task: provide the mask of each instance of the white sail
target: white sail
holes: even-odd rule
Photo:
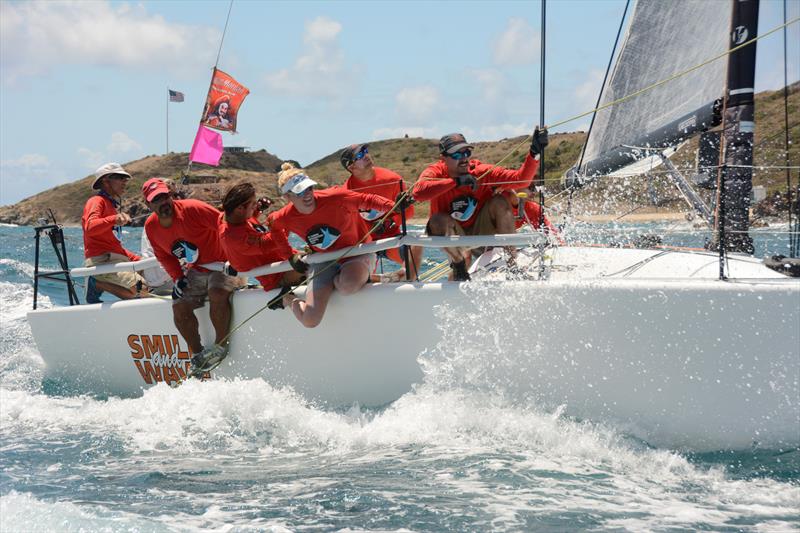
[[[729,1],[705,0],[664,1],[660,0],[639,0],[636,5],[617,60],[601,98],[601,106],[617,100],[684,71],[728,50],[732,9]],[[727,62],[724,57],[653,89],[598,112],[584,153],[582,174],[590,175],[594,172],[608,172],[634,159],[637,154],[627,158],[619,156],[636,152],[629,147],[650,144],[663,145],[665,138],[674,139],[682,133],[708,127],[715,103],[724,93]]]

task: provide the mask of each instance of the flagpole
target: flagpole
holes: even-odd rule
[[[232,10],[233,0],[230,0],[228,12],[226,18],[225,24],[221,38],[217,56],[216,58],[214,67],[213,67],[211,79],[209,85],[209,92],[210,92],[215,77],[224,40],[226,34],[231,12]],[[189,159],[186,172],[188,174],[191,169],[192,163],[191,159]],[[203,118],[205,114],[206,109],[204,105],[204,109],[201,115],[201,124]],[[208,100],[206,104],[208,104]]]
[[[169,155],[169,104],[170,100],[169,93],[169,89],[167,86],[168,92],[167,90],[166,111],[166,150],[165,155]]]

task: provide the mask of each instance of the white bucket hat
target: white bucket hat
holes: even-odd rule
[[[95,171],[95,179],[92,185],[93,189],[100,189],[100,182],[102,178],[108,175],[115,174],[126,176],[129,180],[132,176],[127,172],[124,169],[121,165],[115,162],[111,162],[103,165]]]

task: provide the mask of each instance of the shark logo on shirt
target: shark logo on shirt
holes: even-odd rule
[[[367,221],[373,221],[377,219],[382,216],[386,212],[373,209],[368,210],[370,211],[360,211],[359,213],[362,218]]]
[[[468,221],[475,213],[477,206],[477,200],[473,197],[465,195],[457,197],[451,201],[450,208],[450,216],[454,219],[460,222]]]
[[[187,241],[179,240],[174,243],[171,250],[173,255],[180,261],[187,264],[194,264],[197,260],[199,256],[199,251],[196,245]]]
[[[336,242],[342,233],[335,228],[325,225],[316,225],[309,230],[306,236],[306,240],[310,246],[319,250],[326,250]]]

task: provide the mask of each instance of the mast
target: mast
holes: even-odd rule
[[[724,204],[723,216],[716,223],[722,225],[726,250],[751,254],[754,252],[752,239],[749,234],[749,211],[752,186],[752,174],[754,126],[754,95],[756,42],[730,54],[728,61],[727,90],[727,102],[723,119],[724,156],[721,179],[724,183],[721,188],[719,201]],[[756,36],[758,27],[759,0],[733,0],[730,49]]]

